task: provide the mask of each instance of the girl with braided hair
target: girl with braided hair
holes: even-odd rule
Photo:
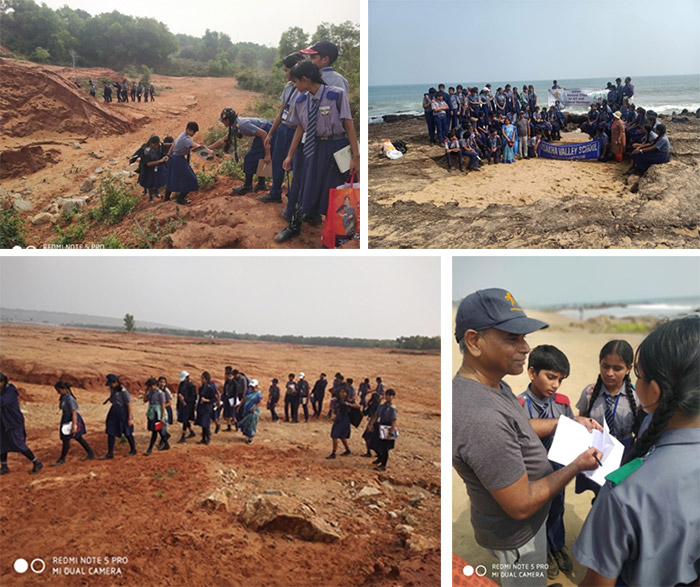
[[[651,333],[638,348],[634,367],[637,378],[637,394],[643,411],[652,416],[650,425],[637,441],[630,462],[608,476],[573,548],[574,555],[588,570],[581,585],[697,585],[700,565],[700,512],[696,491],[700,483],[700,358],[700,316],[692,315],[667,322]]]

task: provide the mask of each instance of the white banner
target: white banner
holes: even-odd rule
[[[548,106],[554,105],[556,100],[559,100],[561,106],[589,106],[594,103],[601,103],[603,99],[607,98],[608,90],[596,90],[588,88],[576,88],[572,89],[553,89],[548,90]]]

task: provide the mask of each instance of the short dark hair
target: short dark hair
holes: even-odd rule
[[[532,367],[537,374],[542,370],[549,370],[561,373],[564,378],[568,377],[570,373],[570,364],[565,354],[560,350],[554,346],[550,345],[539,345],[532,350],[529,356],[528,363],[528,368]]]
[[[204,371],[201,376],[204,379],[208,382],[210,382],[211,381],[211,377],[209,373],[210,372]]]
[[[191,121],[187,123],[186,128],[188,130],[194,130],[192,131],[197,132],[199,131],[199,127],[197,123],[198,122]]]
[[[283,60],[283,65],[288,68],[291,69],[298,63],[306,59],[302,54],[298,52],[294,52],[286,56]]]
[[[146,381],[146,386],[148,387],[155,386],[157,385],[157,381],[155,378],[151,377]]]
[[[353,383],[353,379],[352,378],[348,378],[347,381],[348,384],[352,384]]]
[[[325,84],[322,77],[319,69],[315,64],[308,60],[304,60],[294,65],[289,74],[290,78],[300,80],[304,77],[307,77],[313,83]]]

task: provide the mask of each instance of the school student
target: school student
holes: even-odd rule
[[[447,134],[448,128],[447,119],[448,121],[448,105],[440,94],[438,93],[432,101],[431,106],[435,125],[437,133],[437,140],[439,144],[443,144]]]
[[[296,127],[289,120],[291,111],[298,96],[296,89],[289,76],[291,69],[304,58],[302,54],[297,52],[286,56],[282,63],[287,82],[280,98],[281,104],[280,109],[263,143],[267,153],[270,148],[272,169],[272,185],[268,194],[262,196],[258,196],[258,200],[267,203],[282,203],[282,186],[285,174],[282,164],[289,150]]]
[[[199,130],[199,126],[196,122],[192,121],[187,123],[185,131],[179,135],[168,152],[168,167],[167,190],[171,192],[178,192],[176,203],[182,205],[191,203],[186,197],[188,193],[199,190],[199,186],[197,178],[189,163],[190,150],[201,148],[202,145],[195,143],[192,138]]]
[[[7,462],[8,452],[19,452],[32,462],[33,466],[31,473],[37,473],[44,467],[28,447],[26,443],[26,434],[24,417],[19,407],[19,395],[15,386],[9,382],[8,377],[0,372],[0,476],[10,472]]]
[[[294,163],[294,170],[299,182],[296,191],[292,185],[287,211],[291,213],[289,226],[275,237],[276,242],[283,242],[300,233],[302,219],[317,227],[323,224],[322,215],[328,210],[328,194],[329,190],[345,183],[348,177],[359,173],[359,149],[346,92],[342,88],[325,85],[317,67],[309,61],[301,61],[290,72],[290,77],[299,93],[291,117],[291,122],[298,125],[283,166],[288,172],[292,167],[292,162],[304,134],[303,159]],[[351,160],[347,174],[340,171],[334,155],[349,146]]]
[[[144,455],[150,455],[158,435],[163,435],[163,431],[165,415],[163,395],[157,386],[157,382],[155,378],[149,378],[146,382],[146,391],[143,398],[144,402],[149,403],[146,414],[147,420],[147,428],[151,433],[150,443]],[[170,448],[167,440],[163,436],[164,446],[163,451]]]
[[[326,388],[328,383],[326,373],[321,373],[318,380],[315,383],[311,394],[313,411],[313,416],[319,419],[322,412]]]
[[[332,453],[325,458],[330,459],[335,459],[339,439],[346,450],[340,456],[349,456],[351,452],[347,441],[350,437],[351,431],[351,424],[349,410],[354,409],[358,409],[353,400],[348,399],[347,389],[343,388],[339,390],[334,407],[333,412],[335,416],[330,435],[332,440]]]
[[[366,406],[367,396],[370,390],[370,382],[369,378],[365,378],[362,383],[360,383],[358,391],[360,399],[360,404],[363,408]]]
[[[496,130],[493,130],[490,135],[488,139],[487,150],[485,154],[485,158],[490,165],[492,159],[494,164],[498,164],[500,162],[501,148],[501,141],[498,135]]]
[[[305,373],[300,372],[298,376],[297,391],[298,391],[299,403],[302,407],[304,415],[305,423],[308,423],[309,417],[308,403],[309,397],[309,393],[310,387],[308,382],[305,378]]]
[[[573,548],[573,555],[588,569],[581,586],[698,585],[700,562],[700,509],[698,505],[697,489],[700,484],[700,364],[700,316],[692,315],[669,321],[650,333],[637,350],[634,367],[637,378],[636,390],[643,411],[651,416],[650,425],[637,440],[631,460],[607,477]]]
[[[223,418],[227,425],[226,431],[232,431],[232,425],[233,415],[235,411],[236,397],[235,385],[233,379],[233,368],[230,366],[225,366],[225,380],[223,389],[221,395],[221,399],[223,406]]]
[[[90,79],[89,82],[90,87],[89,92],[92,97],[95,97],[96,95],[96,87],[93,81],[93,80]]]
[[[270,385],[269,389],[269,393],[267,407],[270,411],[273,422],[277,422],[279,418],[276,413],[275,407],[279,401],[280,397],[280,389],[278,385],[278,378],[273,378]]]
[[[86,432],[84,421],[78,411],[78,405],[70,387],[65,381],[58,381],[54,386],[59,396],[59,408],[62,413],[59,429],[59,433],[62,443],[62,449],[61,454],[57,461],[51,464],[57,466],[65,463],[65,459],[69,451],[71,439],[75,439],[83,448],[86,452],[86,456],[81,460],[91,460],[95,458],[95,454],[83,436]]]
[[[549,345],[539,345],[532,350],[528,358],[528,374],[530,383],[525,391],[517,396],[529,419],[545,419],[563,416],[573,419],[574,415],[568,397],[557,392],[563,380],[569,376],[570,364],[565,354],[556,347]],[[567,574],[573,571],[573,564],[565,548],[564,510],[565,498],[565,488],[551,500],[546,523],[548,578],[554,578],[561,572]],[[540,438],[545,450],[549,450],[555,435],[551,434]],[[550,461],[550,463],[555,471],[563,467]]]
[[[179,376],[179,384],[177,398],[177,414],[178,422],[182,423],[182,433],[181,437],[178,441],[179,444],[185,443],[186,439],[185,432],[189,429],[189,434],[187,438],[195,437],[191,422],[195,420],[195,409],[197,398],[197,391],[194,384],[190,379],[190,374],[186,371],[182,371]]]
[[[162,156],[160,146],[160,138],[156,135],[151,136],[147,147],[143,149],[140,166],[143,166],[143,173],[139,175],[139,183],[148,193],[149,197],[148,202],[152,204],[154,196],[158,196],[158,189],[167,183],[167,168],[165,165],[168,160],[168,155]]]
[[[653,164],[661,164],[669,162],[670,158],[670,143],[666,133],[666,127],[662,124],[657,124],[655,128],[656,137],[651,144],[636,147],[631,155],[633,161],[633,165],[626,173],[627,175],[632,173],[640,175],[644,174]]]
[[[245,177],[244,184],[231,190],[236,195],[243,195],[255,191],[267,191],[265,177],[258,176],[256,185],[253,187],[253,178],[257,172],[258,162],[263,159],[270,162],[273,149],[271,143],[266,140],[273,123],[267,120],[259,118],[241,117],[231,108],[224,108],[221,113],[220,118],[222,122],[228,129],[228,134],[207,147],[210,151],[223,146],[228,146],[233,141],[243,137],[254,137],[250,148],[244,157],[244,171]],[[237,146],[235,156],[238,161]]]
[[[163,420],[163,429],[158,447],[159,450],[163,450],[167,442],[171,435],[168,431],[169,427],[174,423],[172,407],[172,401],[173,395],[167,386],[167,380],[165,376],[160,376],[158,379],[158,388],[163,397],[163,404],[165,412],[165,416]]]
[[[337,46],[329,41],[324,40],[320,40],[310,47],[299,52],[309,56],[309,61],[315,65],[320,71],[324,83],[328,86],[333,86],[342,88],[349,97],[349,84],[346,78],[334,70],[332,65],[338,58],[338,50]]]
[[[213,406],[217,399],[217,394],[211,382],[211,375],[206,371],[201,374],[201,385],[198,392],[197,415],[196,424],[202,427],[202,437],[198,444],[209,444],[211,439],[210,427],[213,413]]]
[[[133,418],[130,395],[127,389],[121,383],[118,376],[114,374],[108,374],[106,378],[105,385],[109,387],[110,396],[104,403],[112,403],[106,418],[106,433],[108,436],[108,453],[99,459],[106,460],[113,459],[115,440],[123,435],[129,443],[130,450],[125,456],[132,456],[137,454],[133,434]]]
[[[435,88],[431,87],[427,93],[423,97],[422,105],[424,112],[424,116],[428,128],[429,140],[431,146],[436,144],[435,137],[436,124],[435,123],[432,104],[437,92]]]
[[[362,410],[363,415],[368,416],[368,422],[362,436],[366,446],[366,452],[360,456],[367,457],[372,457],[372,442],[374,427],[375,415],[381,403],[381,399],[377,391],[373,391]]]
[[[463,155],[461,147],[454,130],[448,132],[446,139],[444,139],[445,151],[447,162],[447,171],[452,172],[452,157],[455,153],[458,157],[460,171],[464,171],[463,160]]]
[[[290,411],[291,413],[292,421],[297,422],[298,404],[298,393],[296,387],[295,376],[293,372],[288,375],[288,380],[285,385],[286,391],[284,401],[285,422],[290,422]]]
[[[370,442],[370,447],[378,454],[377,459],[372,463],[376,465],[375,470],[381,471],[385,471],[389,455],[389,451],[394,448],[397,435],[397,409],[394,401],[396,394],[393,389],[387,389],[385,395],[384,402],[378,406],[376,413],[374,417],[372,438]]]
[[[251,379],[249,386],[244,397],[241,409],[241,418],[238,423],[239,428],[243,434],[247,437],[247,443],[251,444],[256,433],[259,420],[259,405],[262,400],[262,394],[258,388],[258,383],[257,379]]]

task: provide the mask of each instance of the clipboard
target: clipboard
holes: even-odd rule
[[[256,174],[259,178],[262,177],[272,177],[272,165],[271,161],[266,164],[263,158],[258,161]]]
[[[347,144],[347,146],[334,153],[334,157],[339,170],[341,173],[345,173],[349,171],[352,159],[352,155],[351,146]]]

